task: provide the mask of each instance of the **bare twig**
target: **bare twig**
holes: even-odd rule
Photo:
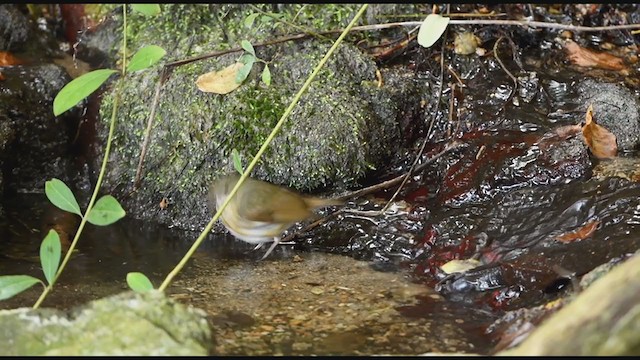
[[[169,76],[170,68],[164,65],[160,73],[160,77],[156,86],[155,93],[152,104],[150,114],[148,120],[140,155],[139,162],[137,167],[136,174],[133,187],[135,191],[139,186],[142,170],[144,159],[145,158],[149,142],[151,129],[157,106],[160,95],[161,87],[167,80]]]
[[[640,29],[640,24],[635,24],[615,25],[591,27],[585,26],[573,25],[535,21],[505,20],[457,20],[453,19],[449,21],[449,25],[492,25],[515,26],[524,26],[540,28],[546,28],[568,30],[575,32],[592,32],[631,29]],[[360,31],[377,30],[401,26],[418,26],[422,24],[422,21],[409,21],[405,22],[400,22],[381,24],[376,24],[355,27],[351,30]]]
[[[339,200],[345,200],[362,196],[368,194],[376,192],[380,190],[388,188],[402,181],[406,174],[402,174],[394,178],[375,185],[370,186],[353,192],[348,193],[338,197]],[[459,142],[454,142],[446,144],[443,150],[436,154],[431,158],[423,163],[415,167],[413,171],[419,171],[423,169],[437,159],[449,151],[461,147],[463,144]]]
[[[502,68],[509,77],[513,80],[514,84],[514,86],[510,93],[510,94],[505,103],[506,104],[508,104],[511,99],[514,95],[516,91],[518,84],[516,77],[509,71],[498,55],[498,46],[501,40],[505,38],[502,35],[494,44],[493,50],[495,59],[498,61]]]

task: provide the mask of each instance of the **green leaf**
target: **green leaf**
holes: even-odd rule
[[[42,281],[38,279],[31,276],[25,275],[8,275],[6,276],[0,276],[0,300],[4,300],[10,298],[23,291],[29,288],[38,282],[42,283]]]
[[[271,80],[271,74],[269,68],[267,64],[266,63],[262,73],[262,81],[268,86],[270,86]]]
[[[60,90],[53,101],[53,115],[57,116],[77,105],[81,101],[99,88],[112,74],[117,72],[116,70],[106,69],[99,69],[87,73],[72,80]]]
[[[234,167],[238,173],[243,174],[244,172],[244,170],[242,166],[240,157],[238,152],[237,149],[233,148],[232,151],[231,156],[232,154],[232,159]]]
[[[132,4],[131,6],[133,11],[139,12],[140,13],[146,16],[153,16],[159,14],[161,10],[159,4]]]
[[[70,109],[88,96],[100,87],[112,74],[117,72],[116,70],[108,69],[98,69],[85,74],[73,80],[64,86],[58,93],[54,99],[53,106],[54,115],[57,116]]]
[[[54,178],[52,180],[46,181],[45,186],[45,193],[47,197],[54,205],[63,210],[82,216],[79,206],[71,190],[67,187],[65,183],[58,179]]]
[[[236,83],[242,83],[248,76],[253,66],[254,62],[255,61],[251,61],[247,63],[246,62],[244,66],[238,70],[236,77]]]
[[[97,201],[88,214],[87,221],[94,225],[103,226],[109,225],[117,221],[126,215],[126,213],[116,199],[110,195],[105,195]]]
[[[145,69],[153,65],[159,61],[167,52],[161,47],[156,45],[150,45],[140,49],[134,54],[129,63],[127,68],[129,72],[137,71]]]
[[[249,15],[245,18],[244,23],[245,27],[250,28],[252,27],[255,21],[255,20],[259,14],[260,13],[253,13]]]
[[[51,229],[41,244],[40,249],[40,259],[43,271],[47,282],[51,285],[60,264],[61,252],[61,245],[59,235],[55,230]]]
[[[422,24],[418,33],[417,38],[418,43],[422,46],[427,48],[432,46],[442,35],[446,29],[449,22],[450,18],[446,17],[436,14],[429,14],[425,19]]]
[[[257,61],[255,56],[251,54],[246,53],[240,57],[239,62],[246,65],[247,64],[251,63],[252,64]]]
[[[131,272],[127,274],[126,279],[127,283],[131,289],[137,292],[144,292],[155,289],[154,288],[151,282],[143,273],[137,272]]]
[[[241,43],[241,47],[246,51],[251,54],[255,57],[255,50],[250,42],[246,40],[242,40]]]

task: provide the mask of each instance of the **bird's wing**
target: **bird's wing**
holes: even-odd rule
[[[246,205],[239,209],[240,215],[249,220],[256,221],[284,223],[293,223],[303,220],[308,217],[311,213],[302,199],[286,190],[280,190],[277,195],[262,193],[259,191],[255,191],[247,196],[242,203]]]

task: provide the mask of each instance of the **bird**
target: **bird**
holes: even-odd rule
[[[257,244],[254,250],[258,249],[268,242],[273,241],[272,245],[263,256],[261,260],[266,258],[280,241],[282,233],[293,224],[304,220],[313,214],[313,210],[324,207],[343,204],[342,200],[330,198],[321,198],[300,194],[287,188],[249,177],[248,176],[220,216],[221,221],[227,230],[237,238],[251,244]],[[240,178],[239,173],[232,173],[221,176],[212,183],[208,193],[208,201],[210,209],[219,209]]]

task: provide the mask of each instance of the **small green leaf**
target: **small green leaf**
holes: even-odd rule
[[[23,291],[29,288],[38,282],[42,283],[42,281],[38,279],[31,276],[25,275],[8,275],[6,276],[0,276],[0,300],[4,300],[10,298]]]
[[[273,21],[273,17],[266,15],[262,15],[260,19],[261,22],[265,23],[265,24],[270,22]]]
[[[51,285],[60,264],[61,252],[61,245],[59,235],[55,230],[51,229],[41,244],[40,249],[40,259],[43,271],[47,282]]]
[[[251,54],[246,53],[240,57],[239,62],[240,62],[245,65],[250,63],[252,64],[257,61],[255,56]]]
[[[243,67],[239,69],[237,74],[236,77],[236,83],[242,83],[248,76],[253,66],[254,62],[250,61],[250,62],[246,63]]]
[[[137,71],[145,69],[153,65],[159,61],[167,52],[161,47],[156,45],[150,45],[140,49],[134,54],[129,63],[127,68],[129,72]]]
[[[244,22],[245,27],[250,28],[252,27],[255,21],[255,20],[259,14],[260,13],[253,13],[249,15],[248,15]]]
[[[155,289],[154,288],[150,280],[143,273],[137,272],[131,272],[127,274],[126,279],[127,283],[131,289],[137,292],[144,292]]]
[[[54,178],[52,180],[46,181],[45,186],[45,193],[47,197],[54,205],[63,210],[82,216],[78,203],[70,189],[66,185],[65,183],[58,179]]]
[[[116,199],[110,195],[105,195],[97,201],[88,214],[87,221],[94,225],[105,226],[114,223],[126,215],[126,213]]]
[[[237,149],[233,148],[232,151],[231,156],[232,154],[232,159],[234,167],[238,173],[243,174],[244,172],[244,170],[242,166],[240,157],[238,152]]]
[[[85,74],[73,80],[64,86],[58,93],[54,99],[53,106],[54,115],[57,116],[70,109],[88,96],[100,87],[112,74],[117,72],[116,70],[108,69],[98,69]]]
[[[429,14],[422,23],[417,36],[417,40],[420,45],[427,48],[433,45],[442,35],[446,29],[449,22],[450,18],[446,17],[436,14]]]
[[[271,74],[269,68],[267,64],[266,63],[262,73],[262,81],[268,86],[270,86],[271,78]]]
[[[132,4],[131,6],[133,11],[139,12],[140,13],[146,16],[153,16],[159,14],[161,10],[159,4]]]
[[[254,56],[255,56],[255,50],[250,42],[246,40],[242,40],[241,43],[241,47],[246,51]]]

